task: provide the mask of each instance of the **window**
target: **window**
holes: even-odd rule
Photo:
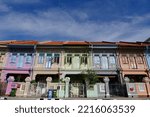
[[[102,56],[101,59],[101,68],[104,69],[108,69],[108,60],[107,56]]]
[[[94,55],[94,67],[96,68],[100,68],[100,59],[99,55]]]
[[[18,57],[17,67],[23,67],[24,58],[24,54],[20,54]]]
[[[83,54],[81,57],[81,62],[79,63],[84,64],[86,65],[87,63],[87,54]]]
[[[128,60],[127,56],[123,55],[122,58],[122,63],[124,64],[128,64]]]
[[[47,54],[46,61],[46,68],[51,68],[52,62],[52,54]]]
[[[38,62],[39,64],[43,64],[44,62],[44,53],[40,53],[38,58]]]
[[[53,62],[59,64],[59,54],[54,54],[54,58]]]
[[[15,63],[16,62],[17,54],[15,54],[13,53],[10,59],[11,64],[12,63]]]
[[[138,55],[136,58],[138,64],[143,64],[143,61],[142,56]]]
[[[134,56],[130,56],[130,66],[132,69],[136,69],[138,67],[136,65]]]
[[[110,56],[109,59],[109,68],[115,68],[116,67],[116,63],[115,58],[114,56]]]
[[[72,64],[72,54],[67,54],[66,58],[65,59],[65,64],[70,64],[68,65]]]
[[[26,58],[26,62],[27,64],[31,64],[32,58],[32,54],[27,54]]]
[[[79,54],[75,54],[73,57],[72,62],[72,66],[73,64],[72,68],[75,69],[79,69],[80,65],[80,59]]]

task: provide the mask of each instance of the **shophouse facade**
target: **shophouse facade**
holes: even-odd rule
[[[61,68],[60,69],[62,73],[63,78],[68,77],[70,78],[69,96],[72,97],[85,97],[86,95],[85,79],[83,78],[81,74],[84,74],[88,69],[92,69],[91,68],[92,57],[90,51],[89,44],[88,42],[80,41],[67,41],[63,43],[62,60]]]
[[[51,77],[52,78],[52,82],[59,82],[59,72],[61,63],[61,59],[62,57],[61,53],[62,49],[61,51],[62,42],[39,42],[36,47],[36,51],[35,55],[36,55],[33,68],[33,79],[31,80],[35,80],[37,82],[41,82],[46,83],[46,81],[47,77]]]
[[[8,52],[7,44],[11,43],[11,41],[1,41],[0,44],[0,81],[4,82],[3,81],[2,76],[2,71],[4,68],[6,61],[7,52]]]
[[[3,72],[7,57],[6,58],[8,50],[7,45],[8,44],[12,42],[10,41],[1,41],[0,44],[0,95],[5,95],[5,94],[7,87],[7,83],[3,81],[5,80],[2,79],[2,76]]]
[[[121,95],[121,92],[117,92],[120,88],[120,91],[122,87],[121,84],[121,80],[119,76],[118,75],[118,65],[117,48],[117,44],[116,46],[115,42],[90,42],[91,46],[92,54],[92,58],[93,62],[92,60],[93,66],[92,64],[93,69],[96,73],[98,77],[99,81],[99,82],[104,83],[104,78],[107,77],[109,81],[110,96],[111,95]],[[102,89],[105,89],[105,84],[104,86],[103,84],[104,88]]]
[[[118,44],[117,42],[118,48],[120,67],[120,73],[122,74],[123,82],[127,82],[126,81],[130,83],[129,87],[127,87],[127,92],[134,93],[134,96],[147,96],[147,87],[145,86],[144,79],[147,78],[148,78],[148,68],[146,60],[145,51],[145,46],[142,45],[142,43],[120,42]]]
[[[5,65],[2,71],[2,76],[1,74],[2,81],[3,81],[8,83],[7,91],[6,89],[6,93],[8,96],[13,88],[14,88],[15,92],[16,91],[18,87],[22,87],[22,91],[23,89],[24,91],[25,87],[26,86],[21,84],[24,83],[26,78],[28,77],[32,77],[32,70],[34,59],[35,44],[38,42],[34,41],[14,41],[8,44],[7,45],[8,50],[7,54],[6,61]],[[12,85],[12,82],[16,82],[14,83]]]
[[[113,96],[139,96],[137,97],[145,96],[143,97],[150,96],[149,75],[150,77],[150,44],[147,42],[97,42],[75,41],[47,41],[43,42],[31,41],[0,41],[0,66],[1,82],[7,83],[6,95],[10,95],[10,94],[15,88],[16,92],[16,96],[39,96],[46,95],[49,89],[57,90],[57,95],[60,97],[105,97],[107,94],[108,97]],[[88,87],[84,76],[88,70],[93,70],[96,74],[98,79],[95,85],[91,83]]]

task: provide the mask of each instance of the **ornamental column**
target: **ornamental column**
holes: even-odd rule
[[[105,83],[105,96],[106,98],[110,98],[109,87],[109,81],[110,81],[109,77],[106,77],[103,79]]]
[[[144,77],[143,80],[145,83],[147,92],[147,96],[150,97],[150,83],[149,85],[150,79],[148,77]]]
[[[46,81],[47,83],[47,92],[49,88],[52,81],[52,77],[47,77]]]
[[[70,77],[65,77],[64,82],[65,80],[65,98],[68,98],[69,96],[69,87]]]
[[[26,84],[25,82],[25,86],[24,95],[25,97],[28,96],[28,93],[30,89],[30,85],[31,79],[32,78],[28,77],[25,79]]]

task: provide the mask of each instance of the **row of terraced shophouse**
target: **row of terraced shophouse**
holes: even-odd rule
[[[114,96],[143,97],[149,97],[150,95],[150,43],[142,42],[96,42],[74,41],[55,42],[55,41],[40,42],[34,41],[17,41],[0,41],[0,84],[1,82],[0,93],[2,95],[11,95],[14,91],[16,96],[41,96],[47,94],[48,89],[52,89],[57,90],[56,94],[58,98],[79,97],[95,97],[97,98]],[[94,70],[97,76],[98,81],[94,84],[89,84],[87,87],[85,80],[81,74],[86,73],[87,70]]]

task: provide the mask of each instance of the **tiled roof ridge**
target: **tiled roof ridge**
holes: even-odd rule
[[[80,41],[76,40],[78,41],[73,40],[69,41],[70,40],[66,41],[51,41],[53,40],[48,41],[44,41],[28,40],[2,40],[1,39],[0,44],[26,44],[24,45],[30,44],[28,45],[33,44],[31,45],[37,44],[52,45],[86,45],[90,44],[88,45],[93,44],[115,44],[119,46],[150,46],[150,42],[142,42],[138,41],[134,42],[120,41],[116,42],[106,41]]]
[[[13,41],[10,43],[7,44],[12,45],[16,45],[14,44],[19,45],[33,45],[37,44],[37,41],[31,40],[22,40],[24,41],[20,40],[21,41],[16,40],[18,41]]]

